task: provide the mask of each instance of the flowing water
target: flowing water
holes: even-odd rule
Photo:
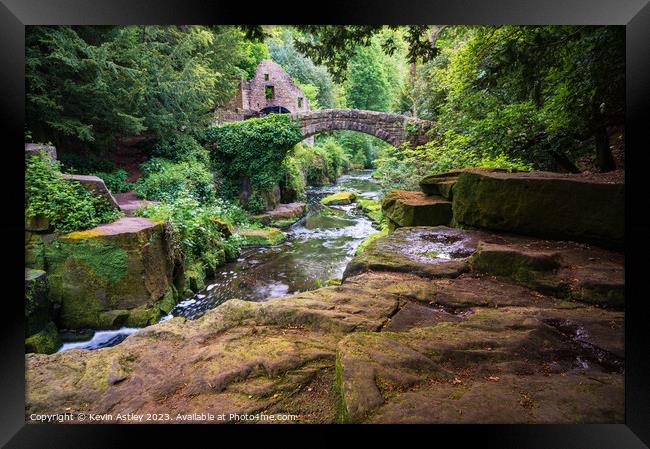
[[[332,278],[340,278],[360,243],[368,236],[377,231],[369,219],[354,204],[328,207],[320,204],[320,198],[339,191],[352,191],[362,198],[377,199],[381,195],[380,186],[371,178],[370,170],[362,170],[341,176],[335,185],[307,189],[307,210],[305,216],[286,230],[288,237],[286,242],[275,246],[244,248],[238,260],[222,266],[214,278],[206,280],[206,287],[194,295],[179,302],[164,320],[176,316],[195,319],[227,300],[233,298],[254,301],[264,301],[276,297],[317,288]],[[91,341],[64,344],[60,351],[74,348],[97,349],[119,343],[131,333],[133,329],[97,332]]]

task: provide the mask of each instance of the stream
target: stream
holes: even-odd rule
[[[381,196],[380,185],[371,178],[371,170],[360,170],[341,176],[335,185],[307,188],[307,210],[305,216],[286,230],[288,237],[284,243],[269,247],[251,247],[243,248],[239,258],[235,261],[223,265],[215,276],[206,280],[206,287],[192,296],[180,301],[162,321],[178,316],[194,320],[231,298],[254,301],[265,301],[269,299],[325,286],[328,279],[341,277],[347,264],[352,258],[359,244],[372,233],[377,232],[372,223],[355,204],[340,206],[322,206],[319,200],[327,195],[340,191],[352,191],[362,198],[377,199]],[[97,349],[118,344],[137,329],[123,328],[116,330],[96,332],[91,340],[64,344],[59,351],[76,348]]]

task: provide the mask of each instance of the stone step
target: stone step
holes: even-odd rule
[[[389,220],[389,227],[394,228],[398,227],[417,226],[431,226],[446,225],[450,223],[452,216],[452,203],[443,197],[435,195],[427,195],[423,192],[400,190],[393,190],[387,194],[382,204],[383,213]]]
[[[137,209],[150,205],[156,204],[158,202],[139,199],[133,191],[118,193],[114,195],[116,201],[119,206],[120,210],[127,216],[134,216]]]

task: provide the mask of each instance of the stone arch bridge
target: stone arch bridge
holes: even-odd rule
[[[403,115],[390,113],[351,109],[325,109],[293,114],[291,115],[299,124],[305,139],[321,132],[339,130],[352,130],[372,135],[394,146],[399,146],[404,143],[409,143],[415,146],[425,144],[428,140],[426,133],[432,126],[432,122]]]

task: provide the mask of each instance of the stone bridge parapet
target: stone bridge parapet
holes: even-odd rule
[[[323,109],[291,115],[299,122],[303,135],[306,138],[325,131],[344,130],[349,130],[361,132],[374,136],[394,146],[399,146],[406,142],[415,146],[424,144],[428,141],[427,132],[431,127],[433,123],[429,121],[398,114],[373,111],[350,109]]]

